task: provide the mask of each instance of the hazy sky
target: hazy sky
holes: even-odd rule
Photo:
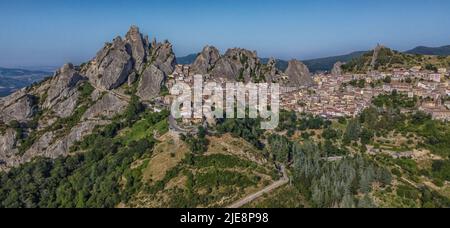
[[[259,51],[259,55],[264,57],[271,56],[287,59],[293,58],[306,59],[347,53],[359,50],[366,50],[375,46],[378,42],[399,50],[405,50],[419,45],[438,46],[450,44],[450,1],[444,0],[271,0],[105,0],[0,0],[0,66],[29,66],[60,65],[66,62],[80,63],[93,57],[106,41],[111,41],[116,35],[124,35],[131,24],[139,25],[142,32],[160,40],[168,39],[173,43],[176,54],[180,56],[198,52],[206,44],[214,45],[223,51],[231,47],[241,47]]]

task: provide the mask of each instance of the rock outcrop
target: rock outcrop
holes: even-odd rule
[[[0,114],[0,120],[5,123],[8,123],[12,121],[25,122],[31,120],[36,113],[38,109],[37,104],[38,106],[38,98],[33,95],[26,94],[14,100],[10,100],[12,99],[8,97],[6,103],[1,107]]]
[[[138,85],[137,92],[137,96],[139,96],[142,100],[147,101],[158,96],[159,95],[165,79],[165,73],[162,71],[157,67],[153,65],[147,67],[142,75]]]
[[[18,136],[16,130],[9,127],[5,124],[0,137],[0,169],[11,168],[32,160],[37,157],[55,158],[69,155],[70,147],[80,140],[92,133],[97,126],[103,126],[111,123],[111,119],[124,111],[129,104],[133,92],[143,101],[149,101],[159,96],[166,79],[175,70],[176,60],[172,45],[167,41],[159,43],[155,40],[151,43],[140,33],[138,28],[133,26],[124,38],[118,37],[111,43],[107,43],[97,54],[93,60],[79,68],[68,63],[56,72],[53,78],[34,86],[17,92],[10,96],[0,100],[0,122],[8,123],[14,119],[22,123],[32,123],[39,126],[30,127],[23,124],[23,135]],[[256,52],[238,48],[230,49],[222,56],[216,48],[207,45],[202,51],[192,65],[192,72],[202,74],[210,74],[211,78],[222,81],[259,82],[265,81],[285,83],[291,86],[303,87],[311,85],[313,81],[307,67],[299,61],[291,61],[287,70],[283,72],[277,69],[275,59],[271,59],[266,65],[262,64]],[[83,86],[91,84],[93,88],[87,88]],[[27,138],[31,135],[35,136],[31,139]],[[21,144],[28,139],[27,144]]]
[[[291,60],[293,61],[289,61],[288,67],[285,72],[288,78],[288,82],[290,86],[299,87],[305,87],[310,86],[314,83],[313,82],[311,75],[307,66],[303,63],[297,60]]]
[[[168,41],[161,43],[154,42],[150,44],[148,38],[143,36],[137,27],[132,26],[123,40],[120,36],[112,42],[107,44],[99,51],[94,59],[81,67],[75,67],[71,64],[67,64],[57,71],[52,78],[31,87],[19,91],[7,97],[0,99],[0,121],[3,126],[0,136],[0,170],[6,170],[32,160],[37,157],[55,158],[68,155],[71,146],[93,132],[97,126],[103,126],[111,123],[111,119],[124,112],[128,106],[131,98],[126,92],[134,91],[144,101],[148,101],[158,96],[167,76],[174,72],[176,61],[172,46]],[[13,119],[20,123],[17,130],[8,125]],[[22,143],[29,139],[32,134],[34,138],[23,147]],[[22,131],[23,135],[17,136],[18,130]],[[118,88],[127,83],[128,87]],[[89,83],[94,88],[89,88]],[[138,83],[135,91],[134,86]]]
[[[272,58],[270,58],[267,63],[264,74],[267,82],[270,83],[276,83],[280,81],[281,79],[281,73],[279,69],[277,69],[277,64],[276,59]]]
[[[344,64],[341,62],[336,62],[333,67],[331,71],[331,74],[334,76],[338,76],[342,75],[343,72],[342,67]]]
[[[122,112],[123,112],[126,107],[128,103],[127,102],[120,99],[114,95],[110,93],[107,93],[99,100],[86,111],[82,118],[82,121],[90,120],[103,119],[110,119]]]
[[[197,73],[195,74],[200,74],[204,75],[210,72],[210,70],[214,67],[216,63],[220,58],[221,57],[218,49],[212,46],[206,46],[198,56],[195,61],[192,65],[191,68],[192,72]]]
[[[371,64],[371,69],[374,69],[376,65],[380,51],[385,48],[383,45],[377,44],[377,45],[374,50],[373,53]]]
[[[212,66],[211,75],[214,77],[218,77],[223,78],[229,81],[238,81],[245,82],[256,81],[261,78],[261,63],[258,57],[256,52],[238,48],[230,49]]]
[[[24,155],[15,159],[10,159],[8,166],[13,167],[19,164],[31,161],[34,157],[44,157],[53,159],[62,156],[67,156],[70,151],[70,148],[78,141],[82,140],[86,136],[92,133],[92,132],[97,126],[101,126],[105,125],[109,123],[109,121],[101,120],[93,120],[91,121],[85,121],[80,123],[76,126],[66,135],[62,137],[59,137],[52,132],[48,132],[41,137]]]
[[[127,42],[131,49],[131,55],[133,59],[134,64],[134,68],[137,72],[141,72],[142,71],[147,60],[148,53],[150,46],[149,41],[147,36],[144,38],[142,34],[140,32],[138,27],[134,26],[132,26],[128,32],[125,37],[125,41]]]
[[[91,61],[89,66],[86,71],[86,75],[89,79],[94,84],[98,87],[105,90],[111,90],[116,88],[120,86],[127,81],[129,75],[132,71],[134,67],[133,61],[131,53],[133,49],[127,41],[122,39],[121,37],[117,37],[112,44],[108,43],[102,50],[98,52],[94,60]]]
[[[152,58],[149,63],[155,66],[162,71],[165,75],[169,75],[172,74],[175,69],[176,64],[177,64],[175,55],[173,51],[173,48],[171,43],[167,41],[165,41],[162,43],[158,43],[154,40],[151,47],[152,53]]]
[[[56,72],[54,77],[49,82],[50,86],[47,91],[47,95],[46,99],[43,104],[43,109],[49,109],[54,111],[57,116],[64,118],[70,116],[73,112],[76,106],[78,99],[78,89],[77,85],[82,81],[86,80],[86,78],[80,75],[78,71],[75,70],[72,64],[66,64],[60,69]]]
[[[4,163],[6,162],[13,156],[17,153],[17,149],[15,149],[16,143],[16,131],[13,129],[8,128],[2,136],[0,133],[0,160]]]

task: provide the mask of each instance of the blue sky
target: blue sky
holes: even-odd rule
[[[223,51],[227,48],[240,47],[257,50],[261,57],[273,56],[285,59],[297,58],[304,59],[342,54],[371,48],[379,42],[399,50],[405,50],[419,45],[438,46],[450,44],[450,1],[446,0],[108,0],[1,0],[0,5],[0,66],[37,66],[60,65],[66,62],[80,63],[93,57],[106,41],[111,41],[116,35],[124,35],[131,24],[138,25],[144,33],[161,40],[168,39],[173,43],[176,54],[180,56],[200,51],[205,44],[214,45]]]

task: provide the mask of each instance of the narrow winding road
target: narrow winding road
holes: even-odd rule
[[[283,166],[285,165],[281,166],[281,170],[283,177],[278,181],[265,188],[264,189],[257,192],[242,199],[227,207],[231,209],[236,208],[240,208],[248,204],[261,197],[265,194],[269,193],[276,189],[281,187],[289,183],[289,178],[287,174],[285,166]]]

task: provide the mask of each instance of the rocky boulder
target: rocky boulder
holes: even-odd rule
[[[215,77],[221,77],[233,81],[244,81],[246,82],[253,81],[261,76],[261,65],[260,60],[257,56],[257,53],[248,50],[237,48],[229,49],[216,63],[211,73]]]
[[[210,46],[206,46],[198,56],[193,64],[192,63],[191,69],[194,73],[203,75],[209,73],[210,70],[214,67],[216,63],[220,58],[220,54],[218,49],[214,47]]]
[[[51,79],[50,83],[51,85],[47,91],[47,97],[43,105],[43,109],[50,109],[54,111],[59,117],[66,117],[70,115],[76,107],[76,105],[78,98],[78,88],[79,82],[87,79],[80,75],[74,68],[72,64],[66,64],[60,69],[56,72],[54,77]]]
[[[152,46],[152,59],[151,63],[163,72],[166,76],[171,74],[174,72],[176,64],[177,64],[175,54],[174,55],[172,44],[167,41],[166,41],[162,43],[158,43],[155,41],[153,41]]]
[[[134,68],[137,72],[141,72],[143,70],[145,63],[147,60],[148,52],[150,44],[149,45],[148,35],[144,38],[142,34],[140,32],[138,27],[134,26],[132,26],[128,32],[125,37],[125,41],[127,42],[131,49],[132,56],[134,63]]]
[[[267,63],[265,68],[264,75],[268,83],[277,82],[280,80],[280,76],[281,72],[277,69],[277,63],[275,59],[274,58],[270,58]]]
[[[127,81],[128,76],[132,71],[134,66],[133,59],[131,55],[132,49],[128,42],[121,39],[121,37],[117,37],[112,44],[107,43],[102,50],[98,52],[94,60],[91,61],[87,70],[86,71],[86,76],[88,76],[89,80],[98,87],[105,90],[111,90],[116,88],[120,86]]]
[[[344,64],[342,62],[338,62],[336,63],[335,63],[331,71],[331,74],[334,76],[338,76],[342,75],[343,72],[342,67]]]
[[[374,48],[373,53],[371,64],[371,69],[374,69],[376,65],[378,58],[379,54],[381,51],[382,50],[386,48],[386,47],[382,46],[384,45],[376,44],[378,45]]]
[[[20,159],[19,164],[28,162],[32,160],[36,157],[42,157],[55,159],[61,156],[66,156],[70,153],[70,148],[77,142],[81,140],[86,136],[92,133],[94,129],[98,126],[102,126],[107,125],[111,121],[99,120],[95,120],[91,121],[85,121],[79,124],[72,129],[69,134],[60,138],[55,139],[55,135],[52,133],[48,133],[41,137],[41,139],[33,145],[33,147],[26,152]],[[11,159],[11,166],[15,166],[14,162]]]
[[[82,121],[100,119],[110,119],[125,110],[125,109],[127,105],[129,103],[120,99],[116,96],[110,93],[107,93],[99,100],[86,111],[82,118]]]
[[[165,73],[162,71],[157,67],[153,65],[152,65],[148,67],[147,67],[141,77],[137,90],[137,96],[138,96],[143,100],[149,100],[156,97],[160,94],[161,88],[163,86],[165,79]]]
[[[13,129],[7,128],[3,135],[0,134],[0,160],[4,161],[8,160],[8,158],[15,154],[17,150],[15,149],[16,141],[16,131]]]
[[[288,78],[288,85],[296,87],[301,87],[310,86],[314,83],[313,82],[310,72],[307,66],[303,63],[297,60],[293,60],[288,62],[288,67],[285,72]]]
[[[3,106],[0,112],[0,120],[5,123],[8,123],[14,120],[21,122],[25,122],[32,119],[38,109],[38,98],[29,94],[28,94],[16,99],[13,103],[8,103],[8,106]]]

